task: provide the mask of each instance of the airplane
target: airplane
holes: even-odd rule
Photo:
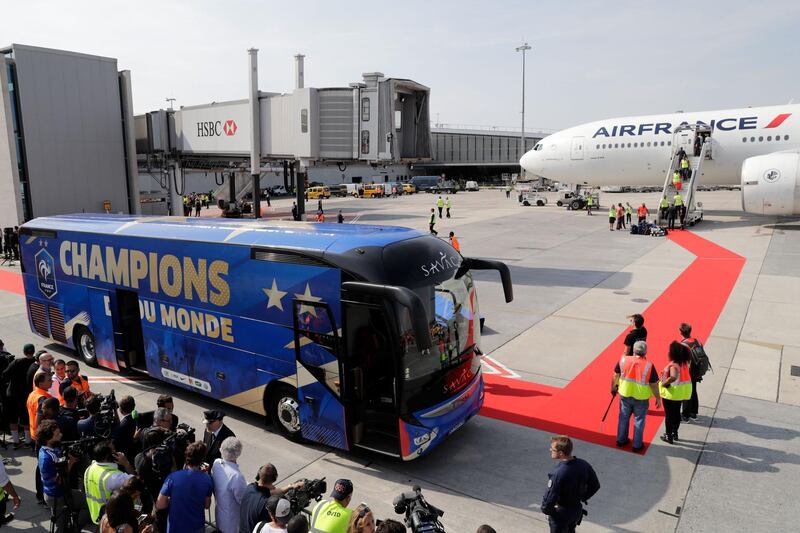
[[[697,181],[699,185],[741,183],[743,209],[747,212],[764,215],[800,215],[800,104],[615,118],[587,123],[563,130],[544,138],[520,158],[520,164],[527,174],[567,183],[595,186],[634,186],[663,185],[674,154],[681,147],[692,157],[696,135],[707,135],[710,155],[702,163]]]

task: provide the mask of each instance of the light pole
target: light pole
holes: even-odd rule
[[[171,98],[166,98],[166,100],[169,104],[169,110],[172,111],[173,111],[173,103],[176,99],[173,97],[169,97]]]
[[[525,132],[524,128],[525,120],[525,57],[526,51],[531,49],[527,42],[522,45],[514,49],[518,52],[522,51],[522,99],[521,122],[522,120],[521,129],[521,133],[520,158],[525,152]]]

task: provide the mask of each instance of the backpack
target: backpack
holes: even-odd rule
[[[702,344],[698,340],[694,339],[690,342],[686,339],[680,343],[684,344],[689,350],[691,359],[690,370],[691,377],[696,381],[702,381],[702,377],[710,370],[713,372],[713,368],[706,353],[705,352]]]
[[[639,227],[636,225],[631,225],[630,233],[635,235],[639,233]]]

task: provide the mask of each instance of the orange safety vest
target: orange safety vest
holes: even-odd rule
[[[455,236],[454,236],[450,238],[450,243],[452,247],[456,250],[460,252],[460,246],[459,242]]]
[[[30,432],[32,438],[35,440],[36,436],[37,414],[40,398],[52,398],[48,391],[37,387],[29,395],[26,404],[29,416]]]
[[[640,206],[637,210],[637,213],[639,217],[646,217],[647,214],[649,214],[649,210],[645,207],[644,206]]]
[[[652,390],[648,384],[652,366],[652,363],[645,358],[633,355],[634,356],[622,356],[620,363],[621,371],[622,369],[618,390],[620,395],[626,397],[631,397],[638,400],[648,400],[652,395]]]
[[[89,386],[88,379],[86,379],[82,376],[78,375],[78,381],[70,381],[68,385],[74,387],[78,392],[80,397],[86,398],[91,392]],[[59,403],[64,407],[65,403],[63,396],[59,395]]]
[[[662,382],[669,378],[669,371],[670,367],[676,367],[678,371],[678,378],[666,389],[661,382],[659,384],[660,397],[670,400],[677,401],[690,400],[692,393],[692,383],[690,374],[689,365],[685,363],[679,365],[671,362],[663,369],[662,376]]]

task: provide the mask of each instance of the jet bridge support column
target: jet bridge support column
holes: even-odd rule
[[[252,48],[248,50],[249,60],[249,100],[251,131],[250,141],[251,147],[251,170],[253,194],[253,212],[256,219],[261,218],[260,193],[261,150],[260,127],[260,118],[258,80],[258,49]]]

